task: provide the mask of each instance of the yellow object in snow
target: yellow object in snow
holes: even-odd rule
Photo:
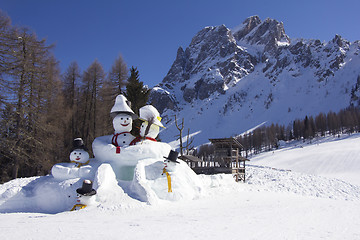
[[[86,207],[87,207],[87,205],[81,204],[75,204],[71,210],[69,211],[73,211],[77,209],[75,208],[80,208],[78,210],[82,209]]]
[[[163,169],[163,175],[165,173],[167,177],[168,185],[168,192],[172,192],[171,183],[171,178],[170,174],[166,171],[165,166]]]

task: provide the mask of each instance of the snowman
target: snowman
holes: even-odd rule
[[[82,139],[80,138],[75,138],[73,142],[73,150],[70,154],[70,159],[71,163],[74,163],[75,167],[79,168],[82,166],[89,164],[90,160],[89,159],[89,153],[85,150],[87,150]]]
[[[171,149],[169,144],[155,141],[155,139],[159,133],[159,126],[163,127],[158,111],[151,104],[143,107],[139,109],[143,122],[140,137],[135,138],[131,135],[131,142],[121,146],[116,146],[116,142],[119,145],[125,136],[122,134],[129,134],[126,131],[117,129],[115,135],[98,137],[93,141],[93,150],[95,157],[95,159],[101,163],[110,163],[118,181],[124,181],[129,182],[133,180],[135,168],[139,161],[150,158],[155,159],[162,159],[165,154],[166,156]],[[112,114],[127,114],[130,121],[136,116],[126,103],[126,98],[120,95],[117,100],[112,110]],[[122,126],[128,124],[128,119],[126,119],[126,123],[120,120],[120,126],[115,123],[114,128]]]
[[[124,95],[117,95],[114,106],[112,108],[110,113],[113,118],[113,122],[114,134],[98,137],[95,139],[92,145],[93,150],[96,160],[103,162],[107,162],[114,158],[116,154],[120,154],[122,147],[130,146],[130,144],[135,138],[130,132],[132,129],[132,125],[133,119],[137,118],[136,114],[132,111],[129,105],[130,104]]]
[[[176,169],[177,164],[180,164],[179,160],[178,162],[177,160],[179,152],[171,150],[168,156],[169,157],[163,157],[165,158],[164,163],[163,174],[166,170],[166,172],[174,172]]]
[[[79,210],[85,208],[85,207],[95,205],[96,201],[96,189],[95,191],[92,187],[92,181],[88,180],[84,180],[81,188],[79,188],[76,190],[77,194],[77,202],[70,211]]]
[[[116,98],[115,103],[111,110],[111,116],[113,116],[113,127],[115,131],[112,140],[112,144],[117,147],[128,146],[135,137],[129,132],[132,130],[132,121],[137,118],[136,114],[132,110],[130,107],[130,102],[122,95],[118,95]]]
[[[168,156],[169,157],[163,157],[165,158],[164,162],[164,166],[162,174],[166,174],[168,186],[168,192],[172,192],[171,180],[171,176],[170,176],[169,172],[174,172],[176,167],[176,164],[180,164],[179,163],[177,160],[178,155],[179,153],[175,151],[171,150]]]
[[[52,175],[55,179],[62,180],[77,178],[84,178],[91,177],[92,173],[92,166],[88,164],[90,163],[89,157],[89,153],[88,153],[83,141],[80,137],[73,140],[73,148],[70,154],[70,163],[62,163],[56,164],[52,167],[51,172]]]
[[[139,110],[140,115],[139,119],[143,121],[140,128],[140,138],[136,138],[131,144],[142,143],[145,141],[152,141],[156,142],[156,138],[158,135],[161,127],[165,128],[161,122],[161,118],[159,113],[157,109],[151,105],[147,105],[142,107]]]

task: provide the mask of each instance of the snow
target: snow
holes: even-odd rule
[[[359,147],[360,143],[359,138],[359,134],[353,135],[345,135],[338,137],[331,136],[313,140],[312,143],[306,142],[305,143],[296,141],[288,147],[276,151],[276,154],[269,152],[256,156],[252,159],[252,163],[264,166],[269,166],[282,169],[288,169],[297,172],[303,172],[320,176],[342,179],[353,184],[360,185],[360,177],[358,175],[360,171],[360,154]],[[288,161],[288,159],[292,159],[292,161]]]
[[[172,181],[173,193],[167,192],[166,176],[161,174],[163,156],[148,157],[139,160],[134,169],[134,177],[132,181],[122,181],[118,179],[111,163],[101,163],[97,168],[93,186],[97,193],[97,204],[78,211],[69,212],[76,189],[81,187],[82,180],[78,178],[59,181],[50,176],[16,179],[0,185],[0,239],[170,239],[304,239],[360,239],[360,192],[359,155],[360,134],[338,138],[330,137],[319,139],[310,143],[297,142],[283,143],[281,149],[253,157],[246,170],[247,181],[236,183],[230,174],[204,175],[195,175],[183,161],[169,169]],[[345,173],[353,176],[349,182]]]
[[[290,45],[291,44],[287,41],[278,41],[276,42],[277,46],[282,47],[286,47]]]

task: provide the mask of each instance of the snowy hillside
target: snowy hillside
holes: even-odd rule
[[[187,193],[188,198],[175,199],[169,198],[159,199],[152,195],[152,201],[137,200],[117,188],[113,181],[108,167],[104,167],[102,173],[108,176],[107,181],[98,182],[97,190],[103,200],[102,204],[73,212],[66,211],[55,214],[39,213],[35,207],[37,203],[50,206],[56,201],[59,205],[65,204],[59,198],[65,182],[58,182],[51,180],[51,176],[16,179],[0,186],[0,220],[1,224],[0,239],[7,239],[146,239],[217,239],[221,238],[234,239],[360,239],[360,160],[360,134],[348,137],[320,139],[313,144],[301,143],[291,143],[273,152],[269,152],[252,158],[246,174],[247,179],[246,183],[236,183],[230,175],[221,174],[211,176],[183,174],[187,171],[179,171],[178,180],[174,179],[174,192]],[[142,179],[142,186],[163,186],[163,181],[153,181],[154,177],[156,166],[143,161],[139,170],[148,168],[148,173],[153,173]],[[80,185],[77,179],[72,181],[73,186],[68,190],[73,190]],[[196,183],[196,189],[186,185],[190,182]],[[349,176],[352,184],[346,181]],[[40,182],[47,183],[41,186]],[[38,202],[26,202],[34,200]]]
[[[295,141],[288,146],[276,151],[276,154],[272,152],[269,152],[254,156],[252,159],[252,164],[276,168],[292,170],[294,172],[298,172],[316,175],[325,177],[341,179],[350,183],[360,186],[360,158],[359,149],[360,143],[359,139],[360,135],[356,134],[354,135],[344,135],[339,138],[330,136],[329,137],[313,140],[311,144],[308,142]]]
[[[321,112],[337,111],[347,107],[351,104],[358,105],[359,88],[357,82],[360,72],[360,41],[351,43],[337,35],[331,40],[325,43],[318,40],[292,39],[285,34],[283,23],[270,19],[262,21],[257,17],[253,16],[245,20],[243,24],[231,30],[225,26],[207,27],[200,31],[192,40],[189,46],[184,50],[180,46],[175,60],[167,75],[159,85],[153,89],[150,100],[159,110],[166,121],[166,128],[161,134],[161,140],[172,141],[177,132],[173,122],[175,114],[185,119],[185,129],[190,128],[191,133],[198,132],[194,142],[195,146],[208,142],[209,138],[227,137],[239,134],[262,123],[270,123],[287,124],[298,118],[303,118],[307,115],[316,115]]]

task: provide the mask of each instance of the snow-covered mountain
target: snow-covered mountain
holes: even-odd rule
[[[297,118],[303,118],[307,115],[315,115],[321,112],[337,111],[352,104],[358,105],[360,69],[360,41],[350,42],[337,35],[331,40],[325,43],[319,40],[293,39],[286,35],[283,24],[273,19],[260,20],[258,16],[251,16],[236,28],[230,29],[223,25],[215,27],[206,27],[195,35],[190,44],[185,50],[179,47],[176,58],[168,73],[161,83],[152,89],[150,101],[161,112],[167,126],[160,136],[165,141],[171,141],[178,132],[174,123],[174,115],[185,119],[185,131],[189,128],[191,133],[197,133],[193,144],[197,145],[207,142],[208,138],[225,137],[236,135],[265,122],[270,123],[288,124]]]

